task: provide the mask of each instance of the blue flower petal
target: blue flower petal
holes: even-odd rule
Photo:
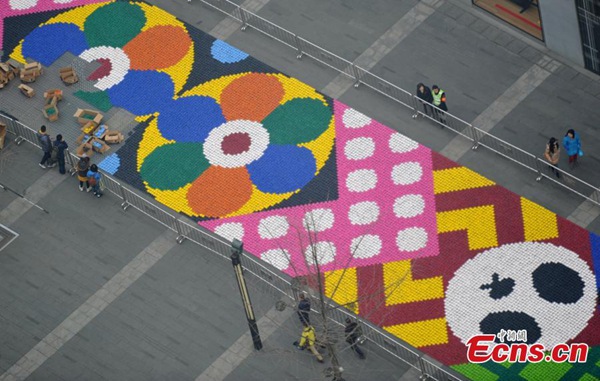
[[[123,108],[136,115],[144,115],[151,114],[171,105],[172,99],[174,92],[174,86],[172,80],[167,74],[153,71],[136,71],[132,70],[128,72],[123,81],[107,90],[111,102],[114,106]]]
[[[305,186],[316,175],[316,161],[312,153],[309,149],[292,145],[277,145],[271,144],[260,159],[252,163],[247,166],[252,182],[256,185],[259,190],[266,193],[285,193],[295,191]]]
[[[61,23],[50,24],[39,27],[32,31],[24,40],[22,47],[23,56],[38,61],[45,66],[49,66],[61,56],[68,51],[75,55],[78,55],[88,48],[84,34],[75,24]]]
[[[215,40],[211,47],[211,53],[214,59],[220,62],[225,63],[233,63],[238,62],[243,60],[249,56],[248,54],[236,48],[221,40]]]
[[[167,139],[179,142],[204,142],[210,131],[214,128],[224,123],[225,119],[218,103],[213,98],[201,96],[191,96],[178,99],[169,103],[168,107],[163,107],[160,111],[160,115],[158,119],[158,127],[162,135]]]
[[[113,153],[105,158],[103,161],[98,164],[98,167],[108,173],[112,175],[117,172],[120,166],[120,160],[119,156],[115,153]]]

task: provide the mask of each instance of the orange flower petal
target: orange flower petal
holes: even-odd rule
[[[187,194],[188,203],[194,212],[206,217],[220,217],[231,213],[241,208],[250,198],[252,194],[252,185],[249,174],[245,167],[235,168],[226,168],[215,166],[211,166],[200,176],[194,181]]]
[[[251,73],[235,80],[225,88],[222,92],[220,101],[224,116],[229,121],[241,119],[260,122],[277,107],[284,94],[284,89],[280,82],[275,77],[259,73]]]
[[[187,33],[180,27],[165,25],[160,25],[151,28],[141,33],[124,46],[124,50],[130,59],[132,69],[141,70],[152,70],[166,68],[174,65],[184,57],[191,45],[191,40]]]

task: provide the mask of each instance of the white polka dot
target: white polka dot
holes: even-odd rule
[[[370,201],[366,201],[355,204],[350,207],[348,215],[351,223],[354,225],[365,225],[370,224],[378,220],[379,214],[379,206],[374,202]]]
[[[365,235],[354,238],[352,241],[350,248],[352,256],[358,259],[365,259],[373,257],[377,255],[381,252],[382,244],[380,237],[376,235]]]
[[[399,231],[397,235],[396,242],[397,246],[400,251],[404,251],[411,252],[419,250],[425,247],[427,243],[428,238],[427,233],[423,228],[417,227],[412,227]]]
[[[377,181],[377,175],[374,169],[360,169],[349,173],[346,180],[346,186],[350,192],[364,192],[375,188]]]
[[[266,262],[272,265],[280,270],[285,270],[289,267],[290,261],[290,255],[288,251],[284,249],[272,249],[267,251],[266,251],[261,254],[261,258]]]
[[[425,202],[422,196],[417,194],[412,195],[407,195],[400,197],[396,199],[393,206],[395,215],[400,218],[411,218],[419,215],[423,213],[425,206]]]
[[[334,219],[334,215],[331,209],[315,209],[315,210],[307,212],[304,217],[304,225],[307,230],[317,232],[321,232],[329,229],[333,227]]]
[[[391,135],[389,142],[389,146],[392,152],[397,153],[402,153],[409,152],[419,147],[419,144],[415,141],[399,133],[395,133]]]
[[[418,162],[407,162],[405,163],[399,164],[393,167],[392,174],[392,181],[397,185],[408,185],[420,181],[423,173],[421,166]]]
[[[342,120],[345,126],[349,128],[360,128],[365,126],[371,123],[372,119],[357,111],[353,109],[348,109],[344,112]]]
[[[37,5],[38,0],[9,0],[9,4],[12,10],[23,10],[31,8]]]
[[[315,265],[317,261],[319,265],[323,265],[327,264],[331,262],[335,259],[336,249],[333,243],[329,242],[319,242],[307,247],[304,252],[306,260],[309,265]]]
[[[261,238],[266,239],[272,239],[282,237],[287,234],[289,228],[289,224],[285,216],[271,216],[261,220],[258,226],[258,232]]]
[[[230,241],[234,239],[242,240],[244,235],[244,229],[242,223],[225,223],[215,228],[214,232],[217,234]]]
[[[353,160],[361,160],[369,157],[373,155],[375,151],[375,143],[372,138],[368,137],[359,137],[346,142],[344,150],[345,155],[348,159]]]

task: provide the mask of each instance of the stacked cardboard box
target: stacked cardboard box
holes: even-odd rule
[[[75,83],[78,82],[78,77],[76,73],[73,68],[74,67],[66,67],[60,69],[59,72],[61,79],[66,85],[70,85]]]
[[[31,62],[33,63],[26,64],[22,70],[21,68],[20,77],[21,81],[24,82],[30,83],[35,81],[37,77],[39,77],[42,73],[42,67],[40,63],[36,62]]]

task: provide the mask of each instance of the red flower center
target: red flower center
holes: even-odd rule
[[[111,73],[112,68],[112,64],[110,60],[111,59],[104,58],[100,58],[95,61],[99,62],[101,66],[92,73],[87,79],[90,81],[98,80],[105,77],[106,76]]]
[[[224,137],[221,143],[221,148],[224,154],[231,155],[235,155],[243,153],[249,150],[251,143],[251,139],[249,134],[244,132],[236,132],[238,133],[233,133]]]

